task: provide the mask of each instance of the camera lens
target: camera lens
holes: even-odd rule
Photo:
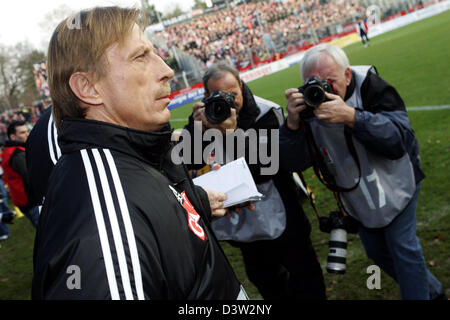
[[[227,119],[231,115],[231,111],[229,106],[227,105],[225,101],[219,100],[217,101],[212,102],[208,105],[206,105],[205,110],[205,114],[207,118],[210,123],[217,124],[221,123]]]
[[[330,242],[329,243],[329,249],[327,261],[327,272],[330,273],[344,274],[346,270],[347,241],[347,234],[346,230],[339,228],[331,230]]]
[[[221,117],[227,114],[227,109],[220,103],[214,103],[212,107],[213,111],[213,112],[217,117]],[[227,118],[226,116],[225,120]]]
[[[312,85],[304,89],[304,95],[305,103],[309,106],[314,108],[319,106],[325,99],[325,95],[324,91],[321,86],[317,85]]]
[[[205,104],[205,115],[207,119],[210,123],[217,124],[221,123],[231,116],[231,108],[235,108],[234,97],[233,93],[229,93],[218,91],[213,91],[209,97],[203,100]]]

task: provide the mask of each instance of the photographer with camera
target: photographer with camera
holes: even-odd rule
[[[307,51],[301,63],[301,75],[306,84],[298,89],[294,88],[285,91],[288,115],[287,120],[280,130],[280,164],[283,169],[303,171],[312,165],[324,184],[335,193],[340,210],[360,222],[358,232],[367,254],[379,266],[398,282],[403,299],[436,299],[443,290],[438,280],[427,270],[420,243],[416,235],[416,219],[415,214],[420,182],[425,177],[421,170],[418,144],[409,122],[404,103],[395,89],[378,75],[375,68],[371,66],[351,67],[344,51],[335,45],[321,44]],[[321,221],[321,230],[328,232],[337,226],[322,227],[337,217],[333,214],[325,221]]]
[[[258,289],[264,299],[326,299],[322,272],[309,236],[311,229],[310,224],[301,207],[299,192],[291,174],[283,169],[274,174],[266,175],[259,170],[265,165],[258,159],[257,164],[249,160],[251,147],[256,153],[265,143],[268,150],[272,150],[270,132],[277,131],[283,120],[282,110],[277,104],[253,95],[247,85],[240,79],[238,71],[228,64],[221,62],[210,67],[204,75],[203,80],[205,91],[205,100],[194,104],[192,113],[185,129],[193,136],[195,122],[201,122],[203,132],[211,128],[217,129],[225,136],[229,137],[242,129],[245,133],[245,157],[259,192],[265,196],[262,200],[251,203],[251,208],[240,208],[230,211],[228,217],[215,219],[212,223],[213,229],[219,240],[226,240],[241,250],[248,278]],[[225,163],[237,159],[236,152],[231,152],[224,141],[223,146]],[[201,163],[190,162],[189,169],[199,169],[207,164],[203,158]],[[257,135],[257,141],[250,139],[252,129]],[[269,136],[264,136],[261,129],[267,130]],[[193,145],[191,155],[193,156],[197,146]],[[206,146],[204,142],[200,151],[205,151]],[[215,153],[215,162],[221,162]],[[230,152],[235,157],[229,159]]]

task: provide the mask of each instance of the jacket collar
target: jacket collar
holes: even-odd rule
[[[256,120],[256,119],[260,112],[255,100],[253,94],[247,85],[243,81],[242,83],[243,106],[238,115],[237,123],[237,127],[246,130],[252,127]]]
[[[130,155],[153,165],[160,165],[164,157],[171,146],[171,138],[172,130],[169,124],[165,125],[160,131],[154,132],[138,130],[99,121],[74,118],[69,118],[63,120],[61,129],[59,133],[58,140],[63,153],[69,153],[83,149],[96,148],[104,148],[113,150]]]
[[[352,96],[355,89],[356,84],[355,77],[355,72],[352,70],[351,69],[352,76],[350,84],[348,85],[346,89],[346,93],[344,99],[344,101],[346,101]]]

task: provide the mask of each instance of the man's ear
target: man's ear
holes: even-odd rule
[[[350,68],[348,68],[345,70],[346,86],[350,85],[352,77],[352,73]]]
[[[72,74],[69,80],[69,84],[71,89],[76,96],[83,102],[89,105],[100,105],[103,101],[100,95],[96,89],[95,84],[92,80],[92,76],[84,72],[77,72]]]

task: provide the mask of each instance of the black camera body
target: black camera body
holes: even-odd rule
[[[332,211],[328,217],[319,217],[319,228],[322,232],[329,233],[334,229],[341,228],[352,234],[357,234],[360,224],[361,223],[349,215],[343,216],[337,211]]]
[[[231,108],[236,108],[235,101],[234,103],[235,98],[234,94],[220,91],[213,91],[209,97],[203,99],[202,101],[205,105],[205,115],[208,121],[213,124],[217,124],[221,123],[231,116]]]
[[[329,100],[325,97],[325,92],[333,93],[333,88],[328,81],[319,79],[316,77],[312,77],[307,79],[306,83],[302,86],[298,88],[299,92],[303,94],[305,103],[305,105],[313,109],[318,107],[324,102]]]
[[[14,219],[16,215],[16,213],[12,211],[8,210],[9,211],[1,212],[0,215],[0,222],[3,223],[8,224],[12,224]]]

